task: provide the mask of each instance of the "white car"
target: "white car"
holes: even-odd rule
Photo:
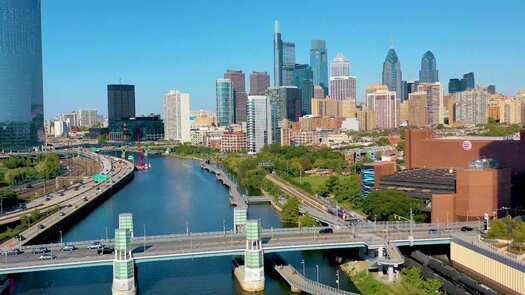
[[[73,245],[66,245],[63,247],[63,251],[67,251],[71,252],[75,250],[77,250],[77,248]]]
[[[97,250],[103,248],[103,246],[100,242],[96,242],[90,245],[88,245],[88,249],[91,250]]]
[[[52,260],[56,258],[57,257],[51,254],[44,254],[40,256],[39,259],[42,260]]]

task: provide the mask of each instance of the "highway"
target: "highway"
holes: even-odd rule
[[[100,196],[106,191],[115,183],[120,181],[129,174],[133,173],[134,167],[130,162],[113,157],[94,154],[83,149],[83,153],[95,157],[101,162],[103,169],[101,172],[108,176],[108,181],[103,183],[97,183],[90,181],[84,184],[77,190],[71,188],[65,191],[63,196],[57,196],[37,207],[40,211],[51,210],[59,207],[59,210],[40,221],[24,231],[20,235],[24,237],[23,241],[13,238],[3,243],[0,247],[5,248],[18,247],[18,245],[24,245],[43,231],[57,223],[85,205],[93,201]],[[33,208],[1,217],[0,222],[7,222],[31,213],[35,208]]]
[[[476,235],[475,231],[467,233],[461,232],[461,227],[466,224],[475,225],[472,223],[456,223],[448,225],[424,224],[415,226],[413,230],[413,240],[409,238],[409,230],[405,225],[393,224],[363,225],[348,229],[335,230],[333,234],[319,234],[319,228],[292,229],[288,228],[263,230],[262,235],[263,248],[265,253],[292,251],[315,250],[360,247],[373,247],[384,246],[387,240],[396,245],[421,244],[438,244],[449,243],[451,236],[458,233],[469,235]],[[152,261],[218,256],[243,255],[245,246],[245,235],[228,232],[199,233],[135,237],[133,241],[134,256],[137,263]],[[112,264],[113,254],[98,255],[97,251],[87,248],[96,241],[83,241],[67,244],[77,246],[77,250],[69,252],[62,250],[64,244],[55,244],[31,246],[20,246],[22,253],[18,255],[3,255],[0,259],[0,274],[7,273],[90,266]],[[56,259],[50,260],[40,260],[40,254],[33,254],[33,250],[45,246]],[[113,240],[101,241],[110,248],[113,244]]]

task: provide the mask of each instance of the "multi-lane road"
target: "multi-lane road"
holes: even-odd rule
[[[86,150],[81,150],[85,155],[99,161],[103,167],[101,173],[107,175],[108,180],[102,183],[98,183],[91,180],[79,186],[78,184],[71,186],[59,195],[55,195],[49,200],[44,199],[36,202],[30,208],[0,217],[0,224],[3,224],[15,221],[37,209],[41,212],[56,210],[57,211],[53,213],[21,233],[22,239],[13,238],[3,243],[0,247],[5,248],[11,248],[23,245],[44,231],[84,206],[92,202],[117,183],[133,172],[134,168],[130,162],[113,157],[91,153]]]

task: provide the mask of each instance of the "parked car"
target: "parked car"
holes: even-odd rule
[[[2,251],[2,255],[6,256],[19,255],[23,253],[23,251],[17,248],[13,249],[4,250]]]
[[[59,214],[61,216],[65,216],[65,213],[61,211]]]
[[[103,247],[97,250],[98,255],[111,254],[115,251],[114,250],[113,248],[109,248],[104,246]]]
[[[319,229],[319,234],[331,234],[333,233],[333,229],[331,228],[324,228],[320,230]]]
[[[39,229],[43,229],[46,227],[42,224],[39,224],[38,227]]]
[[[438,232],[438,230],[436,229],[429,229],[428,232],[430,234],[437,234]]]
[[[472,231],[473,229],[472,227],[468,226],[463,226],[462,228],[461,226],[461,231],[464,232]]]
[[[52,260],[56,258],[57,257],[51,254],[45,253],[47,254],[43,254],[38,258],[41,260]]]
[[[19,234],[18,234],[14,237],[18,240],[21,241],[25,240],[25,237],[23,235]]]

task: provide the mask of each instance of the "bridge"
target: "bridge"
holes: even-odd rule
[[[243,266],[244,276],[238,277],[239,283],[255,286],[264,288],[264,271],[263,253],[272,253],[292,251],[320,250],[354,248],[362,248],[377,249],[378,253],[386,253],[386,257],[378,256],[377,263],[386,267],[393,273],[402,262],[396,256],[397,246],[449,244],[453,233],[459,233],[464,225],[474,226],[478,223],[428,224],[411,225],[406,223],[370,223],[357,225],[350,228],[335,229],[333,233],[321,234],[319,228],[279,228],[261,229],[260,220],[245,220],[244,232],[227,231],[204,233],[194,233],[133,237],[133,219],[131,214],[120,214],[119,219],[119,227],[115,231],[115,239],[102,240],[97,242],[114,249],[114,253],[99,253],[95,250],[90,250],[96,241],[81,241],[66,244],[77,249],[73,251],[63,251],[64,243],[28,246],[18,245],[18,252],[13,252],[13,248],[4,248],[0,260],[0,274],[8,274],[109,265],[113,265],[114,271],[114,294],[134,294],[134,264],[158,261],[203,258],[207,257],[244,255],[247,264]],[[49,253],[41,257],[44,248]]]
[[[289,265],[276,265],[274,268],[280,276],[284,278],[287,283],[291,286],[292,291],[297,293],[301,292],[305,292],[311,294],[316,294],[335,295],[339,294],[344,295],[358,295],[358,294],[334,288],[309,279],[302,274],[298,273],[296,269]]]

